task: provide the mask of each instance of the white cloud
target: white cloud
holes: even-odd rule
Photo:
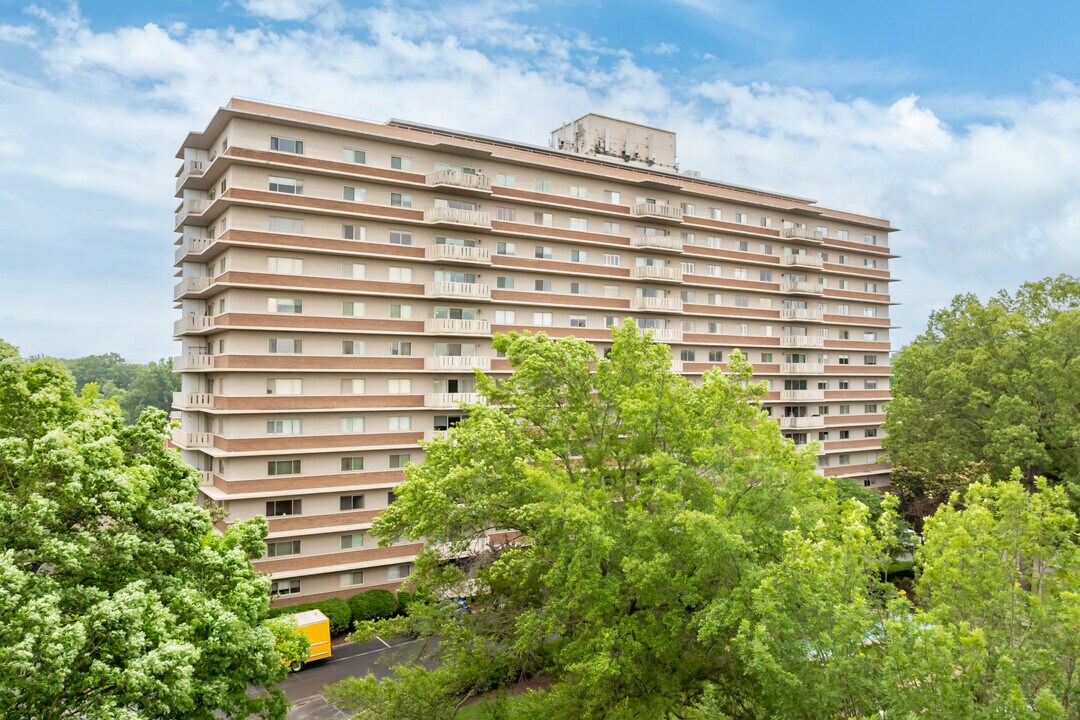
[[[170,352],[173,153],[188,130],[202,128],[215,108],[236,94],[380,120],[396,117],[537,143],[563,121],[593,110],[677,130],[682,165],[728,181],[817,198],[824,204],[886,216],[905,230],[895,237],[898,311],[902,340],[921,330],[927,311],[961,290],[987,291],[1080,266],[1080,198],[1080,89],[1054,77],[1036,85],[1029,97],[983,98],[980,107],[993,109],[996,119],[953,128],[942,122],[933,102],[907,94],[887,103],[839,98],[804,85],[718,77],[691,85],[644,65],[629,52],[571,30],[557,32],[524,24],[519,13],[530,6],[486,1],[451,12],[426,12],[414,6],[385,5],[335,16],[331,3],[248,3],[262,17],[300,23],[289,27],[215,28],[152,24],[95,32],[76,8],[58,14],[34,9],[30,31],[18,30],[17,60],[0,69],[0,115],[10,119],[0,131],[0,200],[8,211],[0,282],[25,309],[0,317],[0,336],[33,351],[71,355],[116,350],[141,360]]]
[[[679,50],[678,46],[672,43],[662,42],[656,44],[646,46],[644,49],[646,53],[661,56],[668,56],[678,54]]]
[[[21,43],[25,43],[31,39],[35,34],[35,28],[30,25],[15,25],[0,23],[0,42]]]
[[[300,21],[307,20],[335,3],[331,0],[241,0],[241,6],[252,15],[260,16],[279,21]]]

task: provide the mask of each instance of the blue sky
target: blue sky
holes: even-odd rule
[[[823,204],[883,215],[902,228],[893,245],[904,257],[894,263],[898,346],[923,330],[928,312],[959,292],[988,293],[1057,272],[1080,273],[1080,54],[1080,2],[781,2],[737,0],[424,2],[345,3],[340,0],[245,0],[155,3],[0,2],[0,198],[7,221],[0,237],[0,336],[26,352],[70,356],[115,350],[139,362],[171,353],[172,157],[186,130],[203,127],[214,109],[236,94],[379,120],[399,117],[541,144],[558,123],[592,110],[673,129],[678,133],[681,165],[720,179],[812,197]]]

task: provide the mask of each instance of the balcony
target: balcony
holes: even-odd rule
[[[200,486],[212,486],[214,483],[214,476],[212,471],[201,471]]]
[[[682,240],[678,237],[670,235],[640,235],[631,237],[631,246],[635,248],[674,251],[679,252],[683,250],[683,245]]]
[[[464,404],[474,404],[480,402],[480,395],[477,393],[430,393],[424,395],[424,403],[426,407],[434,409],[457,409]]]
[[[794,321],[813,321],[820,322],[823,318],[823,314],[821,310],[805,308],[782,308],[780,311],[780,319]]]
[[[435,281],[427,283],[425,291],[426,297],[434,299],[438,298],[476,300],[491,300],[490,286],[485,284],[445,281]]]
[[[818,389],[784,389],[780,391],[780,399],[783,401],[805,402],[814,401],[820,401],[824,400],[824,390]]]
[[[823,261],[819,255],[799,254],[789,254],[781,257],[781,264],[786,266],[797,267],[817,268],[819,269],[823,267]]]
[[[187,160],[183,164],[177,173],[175,191],[179,193],[188,179],[192,177],[201,177],[205,171],[205,165],[202,161],[192,160]]]
[[[204,213],[210,204],[206,199],[194,198],[186,198],[180,203],[175,214],[175,219],[174,226],[178,227],[184,224],[190,215],[196,215]]]
[[[491,265],[491,257],[490,250],[476,247],[442,244],[437,244],[426,247],[425,252],[426,259],[431,260],[486,265]]]
[[[784,281],[780,283],[780,291],[785,293],[796,294],[823,295],[824,287],[818,284],[801,281]]]
[[[183,261],[187,255],[195,255],[200,254],[208,249],[213,240],[209,238],[184,238],[176,250],[174,257],[175,264]]]
[[[630,300],[631,310],[635,311],[650,312],[669,312],[682,313],[683,303],[681,299],[674,299],[663,297],[635,297]]]
[[[683,342],[683,332],[681,329],[659,328],[641,328],[643,334],[652,331],[652,341],[670,344]]]
[[[424,210],[424,221],[428,224],[458,226],[464,225],[474,227],[491,228],[490,213],[446,207],[435,207]]]
[[[475,319],[434,318],[425,320],[425,333],[431,335],[468,335],[491,336],[490,321]]]
[[[174,336],[186,334],[197,334],[206,332],[212,329],[214,325],[214,318],[210,316],[198,315],[190,315],[181,318],[174,323]]]
[[[824,348],[824,338],[820,336],[812,336],[808,335],[804,336],[796,335],[780,335],[781,347],[802,348]]]
[[[671,372],[678,374],[683,373],[683,361],[677,358],[673,358],[671,362]]]
[[[174,392],[172,395],[172,407],[179,409],[212,409],[214,405],[214,395],[207,393],[181,392]]]
[[[668,266],[652,265],[636,265],[631,270],[631,277],[640,280],[647,280],[667,282],[682,282],[682,273],[681,268]]]
[[[791,227],[789,228],[782,228],[780,232],[780,237],[784,239],[808,242],[819,244],[823,244],[823,237],[821,232],[817,231],[812,231],[806,228]]]
[[[205,448],[209,448],[213,447],[213,434],[209,432],[189,432],[178,429],[172,431],[172,443],[184,449]]]
[[[683,214],[681,208],[672,205],[648,202],[631,205],[631,216],[678,223],[682,221]]]
[[[781,429],[807,429],[820,428],[824,427],[824,417],[819,415],[813,416],[805,416],[801,417],[791,416],[783,416],[778,418]]]
[[[193,276],[181,279],[174,287],[174,300],[178,300],[186,296],[197,294],[206,290],[209,286],[211,282],[211,278],[206,276]]]
[[[427,184],[435,188],[451,188],[457,191],[462,191],[472,194],[491,194],[491,182],[487,176],[479,174],[473,174],[452,170],[437,170],[426,175]]]
[[[432,371],[468,371],[477,370],[486,371],[490,370],[490,358],[485,356],[477,356],[429,356],[425,358],[425,370]]]
[[[187,355],[175,356],[173,359],[173,372],[188,372],[202,370],[208,370],[213,368],[213,356],[206,354],[191,354]]]
[[[824,365],[820,363],[781,363],[780,370],[782,375],[819,375],[824,373]]]

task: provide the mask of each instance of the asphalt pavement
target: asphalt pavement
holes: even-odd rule
[[[365,644],[345,643],[333,646],[331,659],[311,664],[300,671],[292,674],[279,685],[293,705],[288,715],[289,720],[337,720],[349,717],[326,701],[322,694],[324,687],[349,677],[364,676],[370,672],[381,678],[389,675],[391,665],[421,650],[424,642],[406,638],[387,640],[377,638]]]

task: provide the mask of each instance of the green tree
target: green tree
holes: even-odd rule
[[[82,357],[63,361],[75,379],[76,391],[80,392],[87,383],[96,383],[105,397],[112,397],[129,387],[136,373],[136,366],[127,362],[120,354],[114,352]]]
[[[198,475],[163,444],[167,417],[157,409],[145,411],[134,426],[126,426],[115,404],[76,396],[73,377],[56,361],[25,362],[10,345],[0,343],[0,714],[21,718],[92,717],[96,718],[211,717],[283,717],[287,702],[273,684],[287,672],[275,652],[274,633],[262,624],[268,610],[268,579],[254,572],[249,561],[264,552],[265,520],[234,523],[223,536],[214,531],[215,516],[195,503]]]
[[[771,670],[782,665],[809,676],[821,671],[838,675],[857,663],[815,665],[806,659],[814,652],[856,658],[887,588],[879,580],[895,530],[895,514],[886,508],[875,524],[864,504],[838,500],[833,483],[817,476],[813,452],[795,447],[761,411],[764,384],[750,384],[751,369],[738,351],[731,355],[728,374],[710,370],[699,386],[670,371],[670,349],[649,342],[631,322],[614,332],[611,354],[599,359],[589,342],[513,334],[495,338],[516,371],[498,383],[481,375],[477,386],[487,402],[469,407],[469,416],[445,438],[428,444],[424,464],[408,467],[396,501],[374,524],[384,544],[401,537],[428,539],[413,580],[428,597],[468,596],[468,613],[456,602],[413,603],[409,617],[359,625],[359,636],[397,628],[439,638],[440,667],[400,666],[394,679],[356,678],[333,689],[339,705],[375,718],[450,718],[462,700],[526,676],[545,676],[551,688],[527,701],[529,717],[662,718],[711,702],[732,717],[768,717],[771,713],[813,707],[817,716],[834,717],[861,688],[833,692],[828,699],[809,698],[792,683],[778,700]],[[826,609],[788,608],[783,622],[770,622],[771,598],[793,588]],[[843,636],[825,644],[816,634],[824,627],[843,628]],[[873,679],[856,677],[852,685],[869,685]],[[818,560],[804,567],[809,548]],[[766,651],[768,636],[781,640]]]
[[[1014,296],[1003,291],[984,304],[972,295],[955,296],[950,307],[933,313],[927,331],[900,352],[893,364],[892,400],[888,407],[884,445],[895,468],[893,486],[908,498],[945,497],[986,473],[1007,478],[1014,467],[1020,467],[1030,488],[1037,474],[1080,491],[1080,356],[1080,280],[1064,275],[1024,284]]]
[[[172,406],[172,393],[180,390],[180,376],[172,370],[172,361],[166,357],[158,361],[152,361],[148,364],[135,366],[134,376],[119,402],[129,420],[133,422],[145,407],[154,407],[169,413]]]

